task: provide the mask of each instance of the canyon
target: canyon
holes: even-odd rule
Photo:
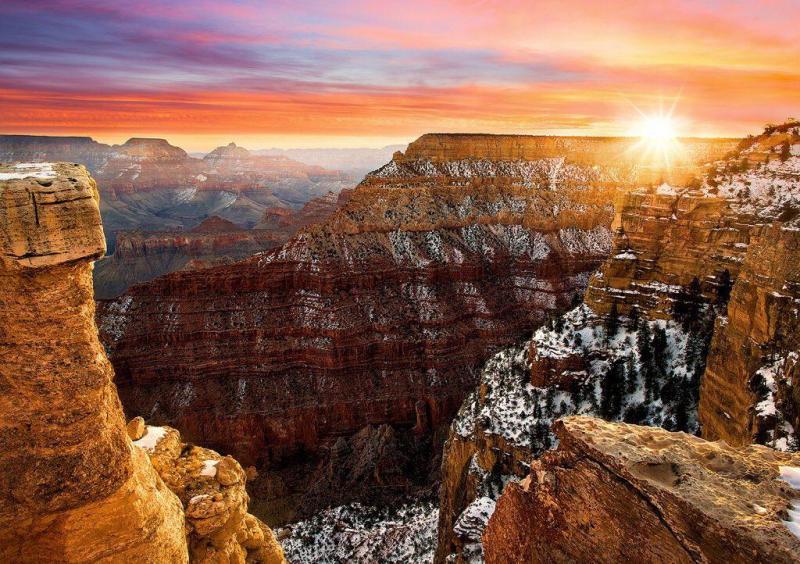
[[[277,207],[298,209],[311,199],[352,187],[358,180],[339,171],[304,164],[282,156],[268,156],[255,154],[233,143],[217,148],[200,159],[191,157],[181,148],[171,145],[165,139],[133,138],[120,145],[106,145],[88,138],[2,135],[0,139],[0,162],[31,162],[66,161],[85,165],[96,180],[101,193],[101,212],[109,248],[113,253],[117,232],[123,230],[165,231],[192,228],[208,217],[215,215],[246,228],[251,228],[264,219],[266,210]]]
[[[101,195],[100,208],[111,258],[99,261],[95,270],[96,295],[101,299],[116,297],[130,286],[182,268],[196,268],[235,261],[282,244],[302,227],[326,219],[345,199],[358,178],[339,171],[301,163],[280,155],[266,155],[231,144],[217,148],[201,158],[194,158],[162,139],[133,138],[123,144],[111,146],[95,142],[92,138],[28,136],[0,136],[0,162],[29,162],[68,161],[86,165],[97,181]]]
[[[438,478],[441,466],[439,452],[452,416],[479,380],[482,363],[495,351],[516,342],[553,315],[567,310],[583,293],[592,272],[610,255],[614,203],[640,184],[702,175],[701,162],[717,159],[737,146],[737,140],[687,140],[687,160],[669,170],[630,151],[630,139],[430,134],[420,138],[362,181],[345,204],[323,223],[302,230],[280,248],[237,263],[196,271],[177,272],[132,288],[118,298],[99,304],[98,319],[127,413],[181,428],[183,434],[257,467],[259,476],[252,482],[255,512],[273,525],[307,517],[324,508],[351,502],[386,503],[426,491]]]
[[[177,231],[118,231],[116,237],[116,248],[113,254],[102,258],[95,263],[94,272],[95,298],[100,300],[117,297],[134,284],[142,283],[175,271],[189,269],[200,269],[239,261],[263,251],[277,247],[284,243],[300,229],[325,220],[350,197],[351,190],[343,189],[337,194],[330,192],[324,196],[312,198],[299,210],[284,208],[267,208],[262,219],[254,228],[246,229],[218,216],[212,216],[190,229]]]
[[[183,445],[177,432],[148,427],[139,419],[126,424],[113,380],[113,371],[98,338],[92,293],[91,262],[106,253],[99,209],[99,192],[84,166],[66,163],[22,163],[0,167],[0,342],[0,380],[3,392],[0,396],[0,524],[0,560],[11,562],[214,562],[229,561],[280,564],[286,560],[270,529],[247,512],[246,476],[238,462],[203,448]]]
[[[301,215],[270,209],[255,229],[246,229],[212,216],[181,240],[151,233],[118,242],[138,259],[169,251],[194,256],[177,271],[131,287],[118,297],[97,302],[97,320],[127,415],[134,418],[126,428],[134,453],[144,450],[145,491],[162,481],[165,502],[187,521],[186,550],[191,560],[283,558],[278,538],[293,561],[352,558],[448,562],[563,561],[601,552],[613,559],[663,557],[671,561],[736,559],[719,539],[734,538],[742,558],[790,561],[796,548],[794,474],[798,418],[796,323],[800,136],[791,123],[747,140],[688,143],[686,164],[668,170],[624,156],[615,140],[475,135],[425,135],[364,179],[355,190],[310,201]],[[40,258],[9,238],[18,261],[88,261],[102,256],[102,234],[84,255],[70,219]],[[94,185],[84,171],[46,164],[20,166],[49,168],[88,194]],[[242,250],[245,259],[215,266],[205,246]],[[58,233],[36,206],[50,197],[34,195],[28,220]],[[267,244],[285,244],[263,251],[252,238],[263,228]],[[36,191],[62,184],[38,178]],[[707,523],[701,536],[685,520]]]
[[[446,443],[440,497],[437,562],[482,557],[481,535],[487,518],[468,528],[461,523],[497,501],[505,485],[528,476],[531,461],[557,442],[549,427],[560,417],[578,414],[694,432],[711,439],[723,438],[737,446],[756,441],[785,449],[793,441],[797,410],[791,375],[795,363],[791,340],[779,336],[793,334],[793,227],[791,210],[800,203],[800,140],[796,124],[786,124],[744,141],[722,159],[709,164],[702,178],[629,191],[619,202],[612,250],[602,267],[591,276],[581,305],[535,330],[533,337],[497,354],[483,368],[479,386],[460,409]],[[767,377],[756,395],[751,379],[762,365]],[[783,146],[791,147],[784,159],[777,157]]]

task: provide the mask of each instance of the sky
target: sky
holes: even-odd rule
[[[233,1],[185,0],[157,1],[1,0],[0,5],[0,133],[90,135],[103,142],[120,142],[132,136],[162,136],[188,150],[206,150],[232,140],[248,147],[371,146],[407,142],[426,132],[478,132],[577,135],[622,135],[630,133],[641,118],[673,107],[680,134],[740,136],[761,131],[763,124],[800,116],[800,0],[723,1],[719,0],[502,0],[308,0]]]

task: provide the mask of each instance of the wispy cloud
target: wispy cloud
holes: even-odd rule
[[[743,134],[764,122],[796,114],[800,87],[800,5],[794,0],[755,2],[708,0],[659,3],[641,1],[469,0],[234,1],[112,2],[81,0],[4,0],[0,8],[0,130],[18,132],[136,132],[248,134],[361,135],[404,138],[432,130],[623,133],[632,103],[645,108],[680,93],[680,110],[693,133]]]

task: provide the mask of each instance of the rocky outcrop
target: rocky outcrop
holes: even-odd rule
[[[176,448],[160,449],[159,432],[146,428],[141,418],[126,425],[114,384],[112,368],[97,337],[92,296],[91,262],[105,253],[96,185],[82,165],[46,163],[0,167],[0,325],[0,526],[0,560],[11,562],[219,562],[223,561],[281,563],[284,558],[269,529],[248,513],[244,473],[238,463],[208,450],[175,443]],[[188,492],[202,496],[183,499]],[[154,447],[152,463],[146,453]]]
[[[248,512],[249,497],[245,488],[247,478],[246,473],[234,458],[221,456],[214,451],[191,444],[182,443],[179,432],[173,428],[146,426],[141,418],[135,418],[128,426],[133,444],[147,452],[154,468],[171,491],[177,495],[183,506],[186,518],[186,533],[191,562],[249,562],[268,564],[280,564],[285,561],[282,550],[273,533],[266,525]]]
[[[94,322],[90,262],[105,252],[95,184],[81,165],[55,165],[0,167],[0,335],[0,496],[0,560],[11,562],[63,561],[68,562],[187,562],[187,552],[180,502],[164,485],[145,456],[128,442],[121,406],[112,382],[113,371],[98,340]]]
[[[733,445],[743,445],[756,441],[785,449],[796,446],[795,430],[800,429],[800,388],[795,377],[796,354],[800,353],[798,303],[800,299],[800,234],[795,226],[775,225],[765,229],[750,247],[731,295],[726,315],[718,321],[703,382],[700,411],[704,437],[715,440],[722,439]]]
[[[655,428],[605,422],[593,418],[567,417],[554,425],[560,446],[532,463],[530,475],[521,482],[510,484],[500,498],[483,535],[486,562],[629,562],[795,562],[800,546],[797,531],[796,503],[800,455],[780,453],[761,446],[737,448]]]

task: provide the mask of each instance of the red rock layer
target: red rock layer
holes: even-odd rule
[[[301,232],[281,249],[228,267],[177,273],[134,288],[119,299],[103,305],[100,318],[127,411],[173,422],[187,435],[259,466],[262,476],[254,483],[256,496],[271,501],[270,521],[290,520],[297,510],[310,511],[342,496],[320,492],[305,496],[317,474],[329,478],[331,453],[338,437],[350,437],[366,426],[391,425],[398,432],[395,440],[384,434],[374,440],[411,454],[403,467],[404,479],[387,479],[383,492],[404,493],[429,482],[439,467],[431,443],[477,381],[477,367],[497,348],[510,344],[541,323],[548,312],[564,310],[609,252],[613,201],[640,180],[633,164],[602,161],[605,154],[617,154],[621,141],[581,140],[574,162],[571,143],[559,154],[540,138],[510,138],[515,150],[505,151],[509,138],[492,136],[426,136],[369,177],[355,191],[346,206],[323,224]],[[343,491],[352,498],[369,497],[382,484],[366,483]],[[451,137],[457,148],[442,155],[427,146],[433,138],[447,145]],[[360,441],[349,440],[335,449],[361,452]],[[378,466],[393,456],[366,458]]]

